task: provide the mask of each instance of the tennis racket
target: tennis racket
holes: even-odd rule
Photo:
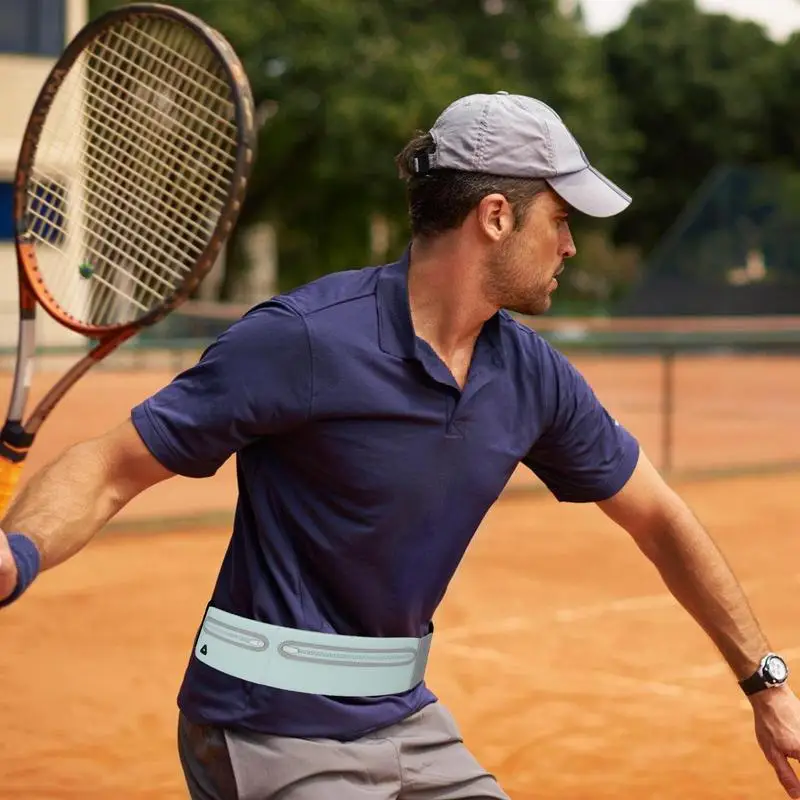
[[[14,494],[26,456],[42,424],[61,398],[89,369],[146,326],[153,325],[185,300],[210,270],[235,223],[243,201],[255,153],[255,131],[252,93],[241,63],[225,38],[195,16],[165,5],[144,3],[121,7],[86,25],[67,47],[41,89],[28,122],[18,158],[13,205],[19,288],[19,331],[14,379],[6,422],[0,434],[0,517],[4,514]],[[86,354],[61,376],[24,421],[35,356],[35,320],[38,305],[60,324],[90,339]]]

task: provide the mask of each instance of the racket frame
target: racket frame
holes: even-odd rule
[[[41,87],[28,120],[19,152],[14,184],[14,204],[15,240],[18,268],[20,317],[14,382],[5,426],[0,434],[0,456],[22,461],[41,425],[66,392],[93,366],[142,329],[158,322],[189,297],[213,266],[240,213],[256,153],[257,134],[253,99],[248,79],[237,54],[221,34],[196,16],[174,7],[156,3],[136,3],[112,10],[90,22],[71,40]],[[59,307],[48,291],[39,269],[34,241],[27,233],[28,187],[41,135],[49,112],[64,80],[86,47],[106,29],[141,17],[166,19],[187,26],[215,52],[224,68],[232,95],[239,143],[234,171],[226,200],[216,226],[190,274],[182,284],[160,304],[133,322],[106,326],[85,324]],[[97,341],[95,346],[66,372],[48,391],[24,423],[23,416],[31,383],[35,353],[35,324],[37,303],[63,326]]]

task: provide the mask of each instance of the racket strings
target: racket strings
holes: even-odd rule
[[[156,219],[164,224],[173,224],[168,212],[170,206],[166,206],[160,197],[158,184],[147,170],[137,172],[116,155],[115,147],[108,147],[100,158],[87,151],[83,159],[96,168],[99,174],[113,166],[118,170],[116,174],[118,181],[114,195],[112,200],[108,192],[102,193],[89,186],[85,187],[85,193],[101,206],[110,208],[111,212],[105,216],[115,219],[113,215],[121,206],[124,212],[133,213],[138,208],[137,199],[142,196],[151,203],[150,212]],[[182,243],[188,251],[201,252],[206,242],[202,235],[206,232],[192,220],[186,227]],[[187,213],[193,208],[179,196],[184,192],[176,192],[173,203]],[[138,231],[128,231],[133,235],[143,237],[143,233]],[[218,203],[218,210],[222,209],[222,203]]]
[[[162,147],[161,162],[154,162],[149,153],[144,156],[133,147],[128,147],[128,155],[139,167],[143,166],[157,174],[160,166],[163,174],[158,176],[158,192],[162,201],[155,207],[162,207],[174,197],[174,190],[183,187],[186,194],[197,194],[202,191],[201,181],[207,181],[208,175],[203,173],[202,167],[209,165],[202,150],[192,155],[199,166],[188,160],[186,166],[194,167],[181,173],[179,169],[181,165],[175,149],[163,148],[158,135],[159,131],[174,125],[176,119],[186,124],[179,126],[180,140],[188,147],[195,143],[190,135],[191,127],[198,123],[194,112],[185,117],[179,114],[165,117],[154,104],[160,100],[169,109],[174,102],[182,111],[185,104],[179,88],[190,81],[175,81],[173,72],[166,71],[167,61],[177,45],[176,38],[185,35],[184,29],[171,28],[164,31],[165,25],[159,23],[156,28],[157,39],[164,43],[155,57],[149,59],[136,40],[139,30],[126,25],[124,36],[113,30],[108,33],[108,44],[100,40],[95,51],[105,59],[110,80],[128,91],[134,113],[128,115],[138,126],[137,135],[142,144],[148,151]],[[171,208],[167,204],[166,214],[171,224],[163,225],[160,232],[163,243],[172,244],[179,250],[186,250],[185,242],[175,235],[176,214],[182,215],[183,221],[192,220],[191,210],[186,208]],[[209,52],[205,49],[197,54],[197,40],[192,37],[188,41],[188,55],[195,59]],[[164,94],[164,73],[179,93],[175,95]],[[141,68],[146,70],[147,82],[142,83],[133,58],[142,60]],[[109,313],[110,295],[106,295],[104,304],[98,308],[101,315]],[[148,231],[150,220],[140,215],[133,219]],[[173,180],[164,182],[164,175],[171,174]],[[156,41],[156,37],[148,36],[150,42]],[[119,71],[125,76],[120,80]],[[111,44],[115,49],[109,52]]]
[[[39,260],[49,294],[73,318],[95,326],[132,322],[168,299],[190,276],[225,207],[237,161],[238,141],[232,94],[219,59],[202,38],[180,24],[161,18],[144,18],[105,30],[76,62],[58,92],[40,140],[28,202],[29,234],[49,251]]]
[[[135,275],[127,272],[122,268],[118,268],[130,279],[161,300],[162,296]],[[158,273],[145,266],[141,270],[173,289],[177,288]],[[105,243],[109,251],[113,251],[121,259],[127,259],[129,254],[117,246],[114,242],[109,241]],[[31,211],[31,217],[41,223],[40,229],[50,224],[50,218],[37,211]],[[72,224],[78,227],[80,231],[88,239],[93,235],[93,231],[75,220]],[[88,244],[86,248],[89,253],[99,258],[102,253]],[[145,252],[135,245],[131,245],[131,249],[137,250],[141,253]]]
[[[103,97],[110,99],[114,98],[113,91],[107,90],[100,86],[93,86],[91,114],[82,113],[82,122],[86,124],[93,124],[99,129],[104,131],[109,138],[104,155],[115,161],[116,165],[130,171],[130,167],[116,156],[126,154],[122,148],[110,138],[114,131],[115,119],[113,115],[102,102]],[[136,120],[131,120],[131,126],[137,135],[147,138],[148,142],[155,143],[174,158],[184,158],[184,152],[157,131],[151,131],[143,124]],[[130,142],[129,146],[138,150],[140,156],[146,156],[148,152],[145,141]],[[140,164],[150,176],[157,174],[142,157]],[[184,200],[191,199],[185,188],[177,187],[178,194],[183,195]],[[224,202],[225,197],[220,187],[215,187],[220,199],[220,206]],[[232,165],[224,165],[221,169],[232,171]],[[90,68],[87,72],[92,73]]]
[[[152,58],[150,77],[152,89],[167,97],[178,98],[184,103],[183,109],[186,119],[194,128],[187,124],[181,128],[188,141],[199,142],[205,150],[216,150],[216,155],[225,159],[228,154],[224,148],[219,146],[213,141],[208,141],[206,137],[221,138],[226,144],[235,146],[236,142],[233,136],[222,136],[214,117],[207,117],[207,112],[220,98],[209,92],[207,88],[192,80],[185,80],[190,91],[197,92],[200,96],[194,96],[169,83],[169,79],[175,72],[174,66],[159,58]],[[149,55],[142,46],[124,38],[112,30],[109,45],[100,40],[96,44],[95,52],[104,56],[116,65],[133,70],[137,66],[132,58],[139,57],[145,58]],[[139,98],[144,106],[154,113],[159,114],[163,113],[163,107],[159,107],[158,94],[149,98],[144,95]],[[131,49],[131,57],[125,57],[123,47],[126,43]],[[233,112],[232,104],[227,103],[226,108]]]
[[[192,150],[194,169],[177,173],[173,188],[179,195],[190,196],[209,188],[209,173],[220,173],[219,153],[221,144],[230,150],[236,144],[231,136],[225,137],[225,132],[231,128],[219,122],[231,122],[233,107],[228,98],[227,86],[208,71],[211,53],[202,41],[196,38],[190,38],[183,54],[179,39],[184,35],[184,30],[174,27],[169,31],[157,30],[158,37],[167,45],[155,51],[149,65],[149,72],[159,92],[173,90],[175,95],[167,97],[188,113],[175,116],[182,122],[181,137]],[[141,56],[144,52],[143,47],[159,43],[150,30],[129,28],[131,47],[128,51],[118,47],[118,55],[115,65],[129,66],[131,54]],[[216,118],[214,104],[204,83],[198,77],[207,82],[209,78],[217,90],[225,85],[226,96],[216,98]],[[196,226],[205,221],[184,206],[181,210],[184,221]],[[173,76],[177,69],[186,73],[186,79],[175,83]],[[152,102],[147,102],[146,117],[158,112],[158,107],[154,111]],[[173,149],[167,153],[170,161],[179,162],[179,157]],[[150,141],[157,139],[157,131],[151,126]],[[217,138],[210,135],[214,128],[220,132]],[[181,249],[185,249],[184,241],[176,240]],[[204,139],[207,146],[203,148],[196,147]],[[172,227],[166,231],[168,242]],[[112,30],[110,37],[119,39]],[[229,171],[234,167],[231,160]],[[213,202],[213,196],[207,200]]]

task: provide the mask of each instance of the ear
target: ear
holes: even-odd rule
[[[476,220],[480,233],[492,242],[497,242],[507,237],[514,229],[514,216],[510,204],[503,194],[493,193],[483,197],[476,208]]]

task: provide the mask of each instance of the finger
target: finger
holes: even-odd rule
[[[789,797],[795,800],[800,799],[800,781],[788,761],[786,757],[776,752],[771,760],[771,762],[780,782]]]

